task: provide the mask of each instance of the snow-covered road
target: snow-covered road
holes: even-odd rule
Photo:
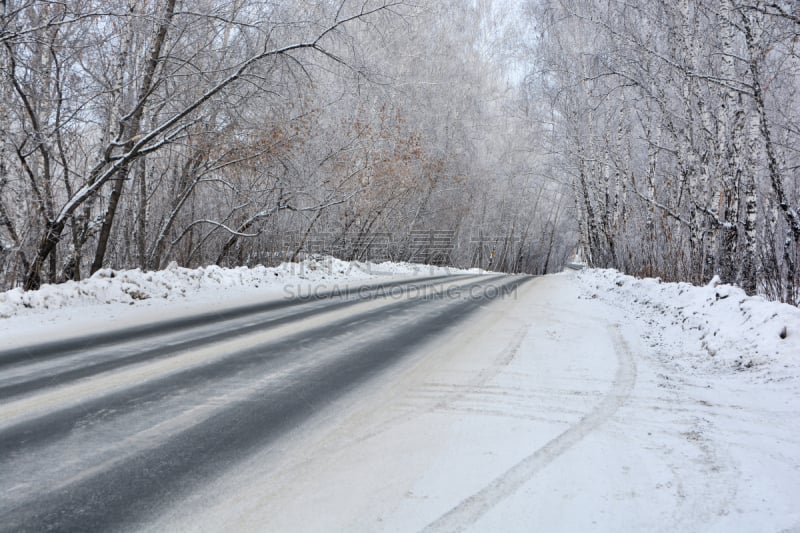
[[[795,531],[800,522],[796,496],[800,491],[800,440],[796,381],[785,387],[750,381],[748,375],[713,376],[713,380],[680,372],[654,355],[654,346],[642,342],[656,329],[648,330],[622,306],[612,306],[587,291],[574,274],[540,277],[520,287],[512,299],[495,302],[460,326],[426,345],[424,350],[338,402],[291,433],[280,447],[257,453],[158,519],[150,529],[313,531]]]
[[[99,334],[85,343],[52,344],[37,351],[18,347],[0,355],[0,530],[123,529],[157,531],[675,531],[797,531],[800,526],[800,425],[796,357],[783,363],[718,368],[691,363],[694,338],[668,329],[679,321],[637,308],[648,287],[627,298],[620,277],[601,287],[602,278],[569,273],[532,279],[502,276],[459,276],[391,282],[392,289],[368,288],[329,297],[259,303],[241,312],[221,311],[160,325],[154,333],[145,324],[123,336]]]

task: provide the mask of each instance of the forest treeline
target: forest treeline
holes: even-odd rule
[[[159,269],[174,261],[183,266],[274,264],[320,252],[346,259],[408,260],[538,274],[559,269],[577,249],[591,265],[615,267],[630,273],[703,283],[716,276],[772,298],[797,303],[799,286],[798,149],[800,13],[795,3],[752,0],[611,1],[565,0],[91,0],[79,1],[3,0],[0,10],[0,289],[82,279],[103,267]]]
[[[800,152],[800,3],[793,1],[725,0],[628,1],[543,0],[531,3],[529,47],[539,64],[531,81],[542,98],[540,114],[553,116],[549,142],[559,177],[573,185],[581,246],[593,265],[614,267],[632,274],[706,283],[716,275],[753,293],[796,304],[800,296],[799,248],[800,244]]]
[[[388,0],[98,0],[64,1],[6,0],[2,1],[0,109],[0,289],[83,278],[102,267],[159,269],[174,261],[183,266],[272,264],[314,253],[332,252],[345,259],[427,260],[510,271],[545,271],[558,266],[567,252],[560,187],[537,179],[530,171],[532,153],[522,98],[486,51],[491,22],[480,13],[489,8],[456,0],[407,3]]]

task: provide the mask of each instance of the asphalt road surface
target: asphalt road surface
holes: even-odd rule
[[[135,530],[187,500],[187,496],[254,455],[279,444],[281,438],[345,394],[352,394],[408,357],[423,357],[428,343],[457,328],[484,306],[503,306],[502,299],[530,278],[521,276],[443,276],[361,286],[352,290],[318,291],[291,298],[122,329],[86,332],[78,337],[0,351],[0,531]]]

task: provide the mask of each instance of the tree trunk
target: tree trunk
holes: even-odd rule
[[[135,107],[128,120],[123,120],[121,134],[128,138],[124,146],[124,152],[128,152],[133,149],[136,137],[139,133],[146,103],[154,87],[156,71],[162,60],[161,55],[170,24],[174,16],[176,0],[165,0],[165,13],[160,21],[152,44],[149,52],[149,56]],[[120,169],[110,197],[109,203],[98,238],[98,242],[94,259],[91,268],[91,274],[102,268],[118,205],[128,171],[127,167]]]

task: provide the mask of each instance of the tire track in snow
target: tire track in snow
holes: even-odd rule
[[[420,533],[446,532],[460,532],[466,529],[499,503],[518,490],[541,470],[554,461],[566,451],[579,443],[589,434],[610,419],[625,402],[633,390],[636,379],[636,368],[633,356],[617,325],[609,330],[618,360],[617,370],[612,388],[598,405],[577,423],[513,466],[492,481],[482,489],[463,500],[457,505],[424,528]]]
[[[354,442],[363,442],[382,434],[401,422],[406,422],[422,415],[444,410],[448,410],[451,403],[459,399],[466,398],[480,387],[485,385],[515,358],[527,332],[528,328],[523,326],[495,357],[493,363],[482,370],[459,388],[445,390],[426,398],[418,394],[411,397],[401,404],[402,408],[400,413],[385,420],[376,428],[362,434],[354,439],[348,434],[343,447],[350,446]]]

